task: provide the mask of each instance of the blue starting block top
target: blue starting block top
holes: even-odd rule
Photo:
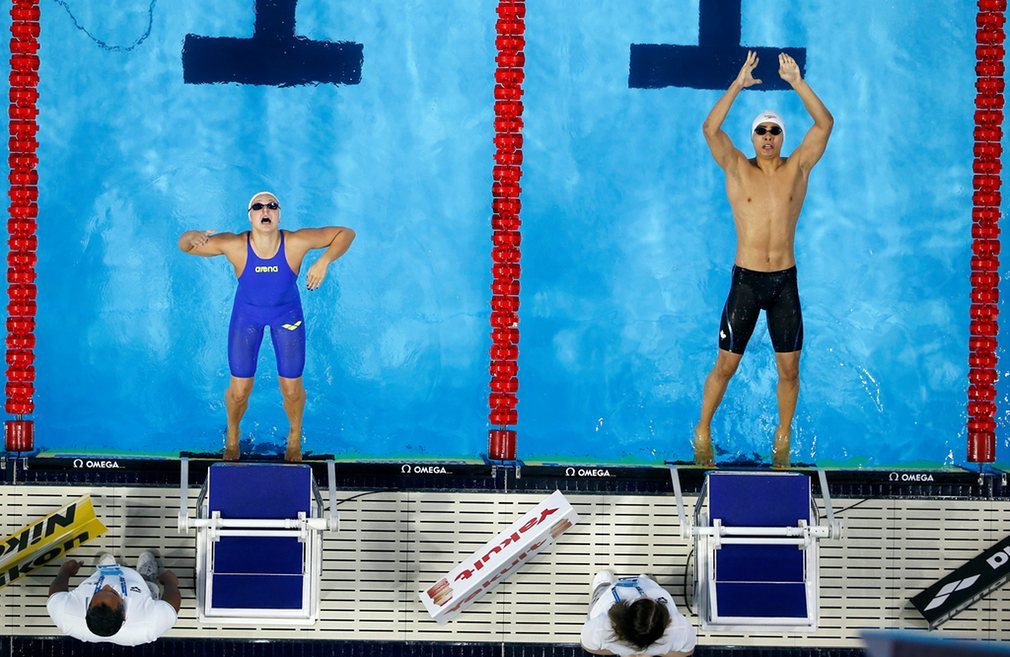
[[[720,616],[759,618],[773,617],[780,618],[805,618],[807,614],[807,604],[804,580],[804,552],[794,545],[760,545],[726,544],[716,551],[716,591],[717,611]]]
[[[304,546],[295,536],[221,536],[214,549],[212,605],[218,608],[247,609],[300,609],[303,605],[303,578]]]
[[[803,619],[807,617],[806,591],[803,583],[766,583],[716,582],[717,612],[722,617],[765,618],[786,618]]]
[[[725,543],[715,553],[715,596],[716,611],[719,617],[805,619],[808,615],[805,581],[805,553],[796,545]],[[771,528],[796,527],[800,520],[811,521],[809,478],[803,474],[711,473],[709,477],[709,507],[711,520],[719,519],[725,527],[754,527]]]
[[[729,527],[796,527],[800,520],[811,522],[809,477],[801,473],[763,474],[715,472],[708,475],[710,517],[712,521],[721,520],[723,525]]]
[[[215,573],[213,579],[212,604],[215,609],[290,609],[295,610],[303,608],[303,577],[286,575],[232,575]]]
[[[804,571],[803,552],[797,545],[770,545],[724,544],[716,552],[716,570],[719,581],[782,583],[804,583]]]
[[[260,574],[301,575],[303,564],[303,544],[294,536],[267,537],[263,536],[221,536],[215,545],[214,570],[215,574]]]
[[[312,468],[306,465],[254,464],[237,464],[215,463],[208,470],[208,509],[210,513],[219,511],[223,519],[273,519],[296,518],[299,512],[304,512],[309,518],[312,501]]]
[[[317,497],[311,466],[302,464],[258,463],[214,463],[208,470],[199,508],[197,555],[198,610],[201,621],[217,619],[224,623],[310,625],[318,619],[322,521],[311,521],[322,513],[321,502]]]
[[[216,608],[247,609],[299,609],[303,608],[304,574],[304,547],[295,536],[221,536],[214,546],[211,605]],[[312,475],[310,466],[267,464],[213,464],[208,473],[208,512],[218,511],[224,519],[279,519],[294,518],[302,511],[309,517],[312,501]]]

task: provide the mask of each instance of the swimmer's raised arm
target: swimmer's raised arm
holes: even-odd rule
[[[314,249],[327,249],[307,270],[307,289],[312,290],[317,289],[325,278],[330,264],[342,256],[347,251],[355,237],[355,232],[350,228],[338,226],[330,226],[319,228],[305,228],[290,233],[289,242],[291,248],[300,250],[304,253]]]
[[[733,103],[740,92],[745,88],[761,83],[762,81],[753,77],[753,72],[759,62],[756,52],[749,51],[746,59],[736,78],[724,94],[715,105],[703,123],[703,133],[714,158],[725,171],[740,159],[746,159],[742,152],[735,147],[729,137],[722,129],[722,125]]]
[[[182,252],[209,257],[224,254],[226,248],[240,236],[233,233],[217,233],[213,230],[191,230],[183,233],[178,240],[178,247]]]
[[[801,98],[807,111],[814,120],[814,124],[806,134],[801,144],[794,151],[791,157],[796,157],[801,167],[807,171],[817,163],[824,152],[833,127],[833,117],[826,107],[802,78],[798,66],[793,58],[784,53],[780,53],[779,58],[780,67],[779,72],[780,77],[791,85]]]

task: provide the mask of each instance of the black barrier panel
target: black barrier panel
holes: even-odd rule
[[[969,607],[995,589],[1001,586],[1010,576],[1010,536],[1008,536],[912,598],[911,602],[929,623],[931,628],[935,628]]]
[[[671,494],[673,489],[668,468],[647,467],[596,466],[595,465],[577,465],[523,466],[517,472],[513,472],[510,484],[511,489],[531,492],[560,490],[567,493],[597,493],[608,492],[622,494]],[[681,472],[682,483],[685,479],[699,489],[706,470],[700,468],[693,468]]]
[[[457,490],[551,492],[556,489],[568,493],[673,494],[669,466],[543,465],[538,466],[414,461],[384,462],[338,462],[335,466],[337,488],[345,490]],[[1010,499],[1010,486],[1005,484],[1006,473],[994,470],[985,472],[924,470],[910,471],[827,470],[830,492],[833,498],[892,499],[911,498]],[[150,459],[107,457],[9,457],[0,459],[0,485],[18,483],[29,484],[178,486],[180,468],[178,459]],[[701,489],[707,469],[685,464],[672,464],[678,468],[682,492],[686,495],[696,495]],[[198,487],[205,479],[208,466],[221,459],[220,454],[181,453],[190,459],[190,483]],[[305,462],[312,466],[316,482],[326,482],[327,462],[333,455],[308,453]],[[811,477],[812,491],[819,498],[820,488],[816,470],[811,468],[794,468]],[[243,458],[243,462],[281,462],[282,456]],[[769,471],[768,466],[717,469],[721,471]]]
[[[155,642],[131,648],[99,643],[85,643],[68,638],[13,637],[0,639],[0,655],[9,644],[11,657],[64,657],[69,654],[78,657],[177,657],[181,656],[226,657],[582,657],[586,654],[576,645],[492,643],[447,643],[358,641],[277,641],[257,642],[236,640],[163,638]],[[779,648],[698,646],[694,657],[863,657],[863,650],[856,648]]]
[[[405,461],[401,462],[335,462],[336,488],[346,490],[378,489],[397,490],[502,490],[506,488],[506,469],[485,464]],[[161,486],[177,486],[180,478],[180,461],[175,459],[145,459],[106,457],[69,457],[65,458],[30,458],[4,461],[4,465],[18,474],[10,476],[12,482],[31,484],[71,484]],[[220,455],[197,454],[182,454],[189,458],[189,478],[191,486],[200,486],[206,478],[208,466],[221,460]],[[333,455],[310,455],[304,462],[312,467],[314,477],[321,488],[328,486],[327,462]],[[242,463],[281,463],[282,456],[242,458]]]
[[[1009,492],[997,488],[999,477],[990,473],[982,474],[963,469],[951,470],[826,470],[830,492],[833,497],[886,498],[890,499],[913,498],[990,499]],[[815,470],[803,470],[812,477],[813,492],[820,495],[820,485]]]

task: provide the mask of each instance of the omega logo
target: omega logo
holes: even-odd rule
[[[926,473],[903,473],[891,472],[889,475],[889,482],[933,482],[934,478],[932,474]]]
[[[568,467],[565,471],[565,476],[569,477],[573,476],[588,477],[612,477],[611,473],[607,469],[591,468],[581,468],[577,469],[573,467]]]
[[[73,468],[113,468],[117,469],[121,468],[117,461],[101,460],[85,460],[78,458],[73,461]]]
[[[448,474],[447,470],[443,466],[433,465],[419,465],[403,464],[401,468],[401,473],[406,474]]]

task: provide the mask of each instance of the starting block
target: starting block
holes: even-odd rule
[[[196,518],[190,517],[188,503],[188,459],[181,459],[180,500],[178,526],[180,532],[197,531],[196,562],[196,588],[198,617],[201,622],[243,625],[313,625],[318,617],[322,555],[322,532],[339,528],[335,501],[335,469],[333,460],[328,462],[330,513],[324,518],[323,502],[308,465],[215,463],[211,465],[197,501]]]
[[[677,470],[671,469],[683,537],[695,539],[695,593],[692,607],[706,630],[752,630],[756,627],[782,631],[815,631],[818,624],[819,586],[819,539],[841,537],[841,523],[835,520],[823,470],[818,471],[828,524],[821,525],[811,492],[810,478],[804,473],[708,472],[696,505],[693,526],[687,522]]]

